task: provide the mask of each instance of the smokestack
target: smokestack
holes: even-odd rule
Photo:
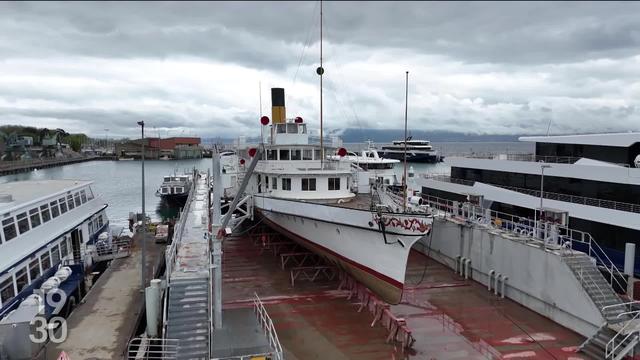
[[[272,112],[272,123],[276,124],[281,123],[286,123],[285,94],[283,88],[271,88]]]

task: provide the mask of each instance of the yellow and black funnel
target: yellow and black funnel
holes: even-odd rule
[[[285,123],[286,121],[285,96],[284,88],[271,88],[272,112],[272,124]]]

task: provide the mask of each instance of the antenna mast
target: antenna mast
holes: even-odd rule
[[[322,0],[320,0],[320,65],[316,71],[320,78],[320,133],[321,161],[321,168],[323,168],[324,158],[323,133],[323,75],[324,73],[323,64],[323,5]]]
[[[403,212],[406,212],[407,202],[407,135],[408,101],[408,76],[409,72],[406,70],[405,93],[405,108],[404,131],[404,156],[403,193]]]

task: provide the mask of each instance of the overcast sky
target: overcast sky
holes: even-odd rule
[[[551,121],[550,134],[640,130],[640,2],[507,3],[455,2],[324,2],[325,118],[326,128],[402,128],[404,112],[404,72],[410,71],[409,100],[409,128],[497,134],[545,134]],[[151,135],[171,136],[194,134],[205,137],[230,137],[259,134],[259,81],[262,85],[262,110],[270,116],[270,87],[286,88],[288,116],[301,116],[317,127],[319,104],[319,79],[315,72],[319,58],[319,2],[104,3],[2,2],[0,6],[0,124],[19,124],[56,128],[97,136],[132,136],[137,135],[136,121],[145,120]]]

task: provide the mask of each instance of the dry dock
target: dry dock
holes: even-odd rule
[[[65,351],[71,360],[106,359],[121,359],[126,350],[129,339],[135,332],[139,315],[143,308],[143,294],[140,290],[140,284],[141,276],[140,272],[141,250],[140,241],[136,239],[130,256],[113,260],[111,265],[101,276],[85,297],[86,302],[79,305],[67,320],[68,334],[67,340],[60,344],[48,343],[46,352],[40,359],[57,359],[61,351]],[[147,251],[146,260],[148,281],[156,267],[164,246],[155,244],[151,233],[147,238]]]
[[[386,343],[387,330],[379,325],[371,327],[372,315],[366,311],[358,312],[359,304],[355,299],[347,300],[347,291],[337,291],[338,281],[296,282],[295,287],[291,287],[289,271],[281,269],[281,259],[269,251],[261,251],[261,245],[255,245],[246,235],[225,240],[223,251],[223,305],[225,309],[251,307],[254,291],[260,296],[274,322],[287,359],[522,359],[587,359],[581,354],[575,353],[575,349],[584,341],[583,337],[507,299],[501,299],[489,293],[485,287],[471,280],[464,280],[449,269],[417,252],[411,253],[407,277],[407,287],[401,304],[392,307],[393,314],[405,319],[416,340],[411,350],[404,352],[399,345]]]

